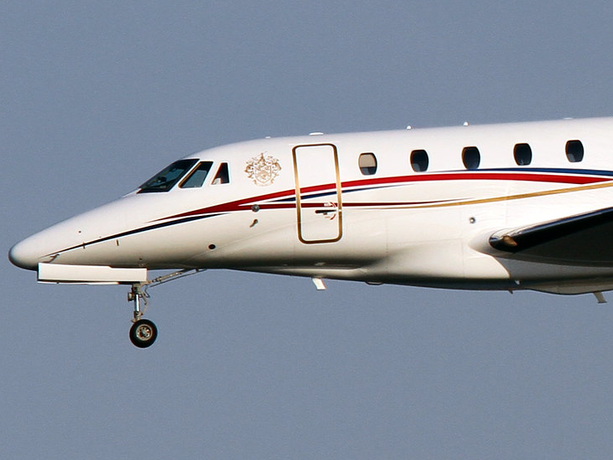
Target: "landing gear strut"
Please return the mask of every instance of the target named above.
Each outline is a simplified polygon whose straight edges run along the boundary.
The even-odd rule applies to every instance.
[[[144,312],[141,308],[141,298],[146,307],[148,295],[140,283],[132,284],[132,288],[128,296],[128,300],[134,303],[133,323],[129,334],[131,342],[138,348],[146,348],[152,345],[155,341],[157,337],[157,327],[152,321],[141,318]]]

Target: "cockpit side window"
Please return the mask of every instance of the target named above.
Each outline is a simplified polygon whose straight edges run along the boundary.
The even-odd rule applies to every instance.
[[[218,169],[214,179],[213,180],[212,185],[225,184],[229,183],[230,182],[229,178],[229,174],[228,163],[223,162],[225,163],[221,163],[220,167]]]
[[[202,162],[183,180],[179,186],[181,189],[188,188],[197,188],[202,187],[207,176],[212,166],[213,162],[209,161],[205,161],[207,162]]]
[[[186,159],[177,161],[161,171],[139,187],[140,189],[138,193],[161,192],[167,192],[199,161],[195,159]]]

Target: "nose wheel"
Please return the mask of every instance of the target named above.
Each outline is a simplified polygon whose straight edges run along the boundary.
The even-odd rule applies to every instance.
[[[141,298],[146,307],[148,295],[145,290],[143,290],[141,284],[134,284],[128,296],[128,300],[134,302],[134,315],[133,324],[130,330],[129,336],[132,343],[139,348],[148,348],[155,342],[158,333],[156,325],[152,321],[141,318],[144,312],[141,308]]]
[[[130,329],[130,340],[137,348],[146,348],[152,345],[155,341],[157,337],[157,327],[152,321],[145,319],[140,319],[134,323]]]

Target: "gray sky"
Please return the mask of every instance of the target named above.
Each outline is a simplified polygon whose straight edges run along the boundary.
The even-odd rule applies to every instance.
[[[592,296],[559,297],[535,293],[480,293],[328,282],[328,292],[317,292],[309,279],[212,271],[149,290],[153,297],[147,316],[161,329],[157,343],[149,350],[137,350],[128,340],[131,312],[124,287],[37,286],[34,273],[12,267],[6,258],[0,264],[0,457],[21,459],[112,458],[303,459],[348,458],[610,459],[613,453],[613,312],[611,305],[598,305]],[[17,241],[53,223],[121,196],[176,158],[220,144],[267,136],[449,125],[613,115],[613,3],[606,1],[491,2],[423,1],[165,1],[56,1],[4,2],[0,7],[0,238],[5,252]]]

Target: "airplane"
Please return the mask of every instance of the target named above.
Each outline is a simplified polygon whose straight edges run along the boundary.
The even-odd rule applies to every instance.
[[[314,133],[303,136],[258,139],[209,149],[177,160],[128,194],[112,202],[47,228],[11,247],[8,259],[17,267],[37,271],[38,282],[129,285],[128,300],[133,303],[132,343],[140,348],[148,348],[157,338],[157,326],[142,316],[148,287],[204,270],[220,268],[312,278],[317,289],[325,289],[324,279],[361,281],[370,284],[394,284],[441,288],[481,290],[533,290],[559,294],[593,293],[599,302],[605,302],[602,292],[613,289],[613,145],[613,117],[478,125],[337,134]],[[159,269],[173,272],[154,277],[149,274]]]

